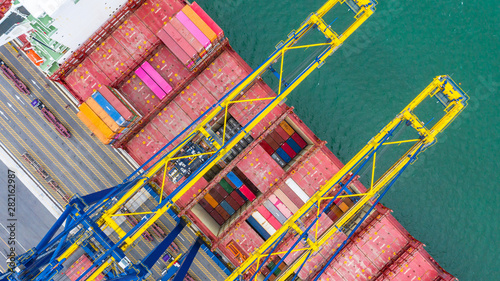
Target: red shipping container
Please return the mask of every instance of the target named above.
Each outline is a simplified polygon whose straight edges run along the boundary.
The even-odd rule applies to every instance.
[[[225,36],[224,35],[223,31],[211,17],[195,2],[191,3],[191,7],[200,18],[214,31],[218,38],[219,39],[223,39],[221,38]]]
[[[284,142],[285,140],[281,137],[279,133],[275,131],[274,131],[270,133],[270,136],[274,139],[277,144],[281,146]]]
[[[297,133],[294,133],[291,137],[303,150],[307,145],[306,141]]]
[[[263,139],[260,143],[260,144],[265,151],[270,155],[272,155],[273,154],[275,150],[273,150],[273,148],[264,140]]]
[[[224,200],[224,199],[213,187],[209,192],[209,193],[215,200],[216,201],[220,204],[220,202]]]
[[[226,221],[230,218],[230,215],[226,212],[222,206],[218,205],[215,209],[217,212],[218,213],[221,215],[225,222]]]
[[[223,225],[225,221],[221,215],[215,210],[210,213],[210,214],[213,219],[220,225]]]
[[[241,206],[230,196],[228,196],[225,200],[235,211],[239,209]]]
[[[284,143],[281,147],[287,154],[291,158],[293,159],[297,154],[287,143]]]
[[[207,202],[205,198],[202,198],[199,202],[200,206],[208,212],[210,213],[213,209],[213,207]]]
[[[169,21],[163,28],[164,32],[165,30],[169,36],[187,53],[190,58],[199,58],[198,53],[189,43],[175,28]]]
[[[257,208],[259,213],[270,223],[273,228],[278,229],[282,226],[280,222],[263,206],[262,205]]]
[[[254,201],[256,198],[255,194],[252,193],[248,187],[244,184],[239,190],[242,192],[249,201]]]
[[[175,29],[179,32],[198,53],[202,57],[206,52],[203,46],[187,29],[178,19],[174,17],[170,22]]]
[[[277,126],[275,130],[281,137],[282,138],[286,141],[290,136],[281,126]]]
[[[161,40],[175,56],[182,63],[187,66],[189,66],[193,64],[190,57],[189,56],[170,36],[167,32],[162,29],[158,31],[157,35]]]
[[[270,136],[272,135],[268,135],[264,140],[270,145],[273,151],[275,151],[279,148],[279,144]]]
[[[280,189],[298,208],[302,207],[304,204],[304,203],[300,198],[290,187],[285,184],[280,186]]]
[[[229,195],[219,183],[217,183],[214,187],[214,188],[218,194],[220,194],[224,199],[229,196]]]
[[[245,202],[245,200],[235,191],[233,191],[230,195],[238,204],[241,207]]]

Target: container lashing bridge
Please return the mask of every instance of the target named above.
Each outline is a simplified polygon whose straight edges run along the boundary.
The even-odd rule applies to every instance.
[[[154,264],[188,223],[182,218],[177,218],[177,225],[144,259],[133,265],[126,255],[146,230],[166,212],[172,213],[175,202],[238,143],[275,107],[287,97],[307,76],[324,63],[325,59],[337,50],[348,37],[372,15],[377,3],[373,0],[344,1],[330,0],[317,11],[309,16],[296,31],[292,31],[286,40],[279,43],[274,51],[262,64],[239,83],[138,169],[117,186],[84,196],[74,196],[61,216],[36,247],[17,257],[15,269],[0,276],[0,280],[50,280],[64,268],[63,263],[81,247],[93,258],[93,264],[76,280],[94,279],[100,274],[106,274],[109,280],[142,280],[148,277]],[[294,232],[299,239],[306,241],[309,247],[302,249],[304,253],[295,263],[280,275],[280,281],[299,269],[309,255],[318,249],[323,241],[332,235],[369,203],[375,205],[378,201],[372,202],[374,198],[380,198],[404,169],[415,160],[417,155],[435,142],[435,136],[445,128],[466,105],[467,97],[447,76],[440,76],[399,115],[387,126],[359,153],[325,185],[277,232],[258,249],[229,276],[228,280],[242,279],[249,269],[256,264],[258,269],[262,267],[270,256],[281,254],[273,251],[286,233]],[[339,181],[348,175],[355,174],[367,161],[374,160],[379,146],[396,143],[387,141],[394,130],[404,124],[414,127],[419,135],[410,151],[376,182],[372,181],[369,191],[363,194],[346,194],[345,184],[333,197],[323,197],[339,185]],[[305,213],[314,211],[318,219],[331,205],[332,200],[343,196],[358,196],[357,203],[326,234],[313,240],[308,236],[309,230],[314,229],[317,220],[305,227],[294,223]],[[156,176],[162,177],[161,190],[157,206],[151,212],[133,213],[123,213],[123,205]],[[252,119],[230,138],[225,137],[228,109],[234,103],[268,101],[267,105]],[[322,47],[322,51],[300,73],[285,84],[283,79],[284,57],[290,50]],[[278,91],[275,97],[255,99],[238,99],[279,60],[280,66]],[[425,128],[411,111],[427,96],[436,96],[446,107],[447,114],[430,130]],[[339,35],[323,20],[323,16],[337,4],[347,4],[355,14],[355,22]],[[201,244],[209,242],[199,238],[181,258],[180,268],[169,266],[169,273],[161,279],[168,280],[172,275],[174,280],[183,280]],[[117,218],[126,215],[141,215],[142,219],[129,231],[123,230],[117,222]],[[305,45],[297,45],[298,41],[309,32],[321,32],[326,39],[321,42]],[[175,190],[164,198],[162,193],[168,176],[173,181],[184,179]],[[213,120],[223,118],[223,138],[218,137],[212,131]],[[166,149],[187,133],[188,134],[174,149]],[[114,243],[110,237],[111,233],[120,238]],[[142,170],[152,161],[157,161],[149,168]],[[285,255],[294,250],[298,242]]]

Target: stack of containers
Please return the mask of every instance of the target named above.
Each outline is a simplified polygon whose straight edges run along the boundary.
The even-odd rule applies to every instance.
[[[224,37],[222,30],[197,4],[195,5],[196,13],[188,4],[168,22],[163,28],[158,31],[157,35],[170,50],[184,65],[193,70],[196,64],[200,62],[212,49],[214,45],[218,44]]]
[[[172,92],[172,88],[167,82],[149,63],[150,62],[145,61],[139,68],[135,70],[136,75],[144,82],[147,87],[151,89],[153,92],[160,100],[166,97],[168,93]]]
[[[202,208],[206,210],[219,225],[223,225],[230,217],[244,205],[247,200],[255,200],[256,197],[253,192],[244,184],[242,179],[233,172],[231,172],[212,188],[199,203]],[[240,190],[244,188],[243,192]]]
[[[77,115],[82,121],[100,141],[106,144],[111,144],[115,138],[120,136],[136,117],[136,116],[112,91],[112,90],[106,87],[102,87],[99,91],[95,91],[79,108],[80,110]]]
[[[284,120],[276,129],[276,130],[270,133],[260,144],[265,151],[283,168],[307,146],[307,142]]]
[[[190,7],[191,7],[196,14],[209,26],[216,35],[219,42],[223,40],[224,38],[224,32],[210,16],[195,2],[193,2]]]

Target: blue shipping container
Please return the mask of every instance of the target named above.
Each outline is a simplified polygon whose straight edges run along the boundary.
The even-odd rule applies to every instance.
[[[280,147],[276,150],[276,152],[278,155],[284,162],[288,163],[292,160],[288,154]]]
[[[118,112],[102,95],[102,94],[97,91],[92,94],[92,98],[103,108],[106,113],[108,113],[119,126],[126,127],[131,122],[126,121]]]
[[[282,224],[284,224],[287,220],[287,219],[272,202],[268,200],[265,200],[263,204],[266,209]]]
[[[246,220],[253,229],[265,240],[269,239],[271,235],[251,216]]]
[[[236,212],[235,211],[224,199],[220,204],[221,208],[222,206],[224,210],[230,214],[228,215],[232,215]]]
[[[227,178],[238,188],[240,188],[243,184],[243,183],[232,171],[227,174]]]
[[[296,141],[291,138],[289,138],[286,142],[296,153],[298,153],[303,150],[301,148],[296,142]]]

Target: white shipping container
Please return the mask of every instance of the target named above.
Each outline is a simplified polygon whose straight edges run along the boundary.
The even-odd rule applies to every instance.
[[[293,179],[290,178],[285,181],[285,182],[297,195],[305,204],[309,199],[309,197],[300,187]]]

